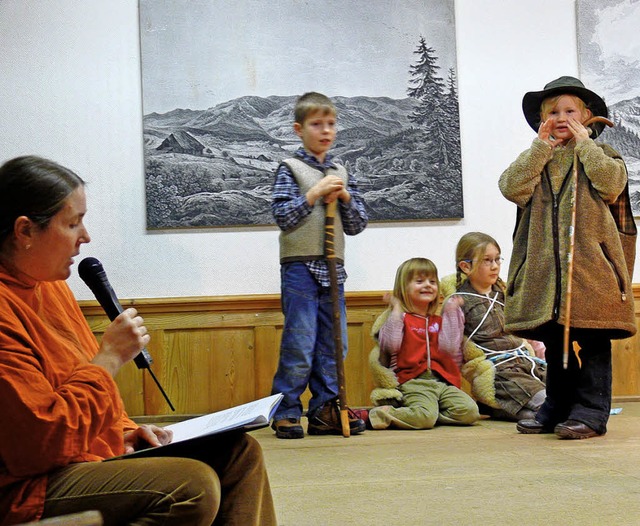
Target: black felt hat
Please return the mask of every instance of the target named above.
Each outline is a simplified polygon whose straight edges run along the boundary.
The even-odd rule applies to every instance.
[[[608,112],[606,104],[600,96],[585,87],[583,83],[578,79],[570,76],[564,76],[552,81],[545,85],[543,91],[529,92],[524,95],[522,105],[524,114],[527,121],[534,131],[538,131],[540,124],[540,110],[542,102],[546,98],[558,95],[567,94],[578,96],[586,105],[591,111],[594,116],[608,117]],[[605,127],[604,123],[595,122],[591,126],[595,132],[592,137],[599,135]]]

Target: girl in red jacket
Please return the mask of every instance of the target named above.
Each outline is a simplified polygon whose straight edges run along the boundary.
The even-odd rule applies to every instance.
[[[390,306],[376,321],[374,332],[379,328],[377,335],[380,350],[379,361],[382,366],[391,369],[395,374],[402,397],[399,406],[383,405],[375,407],[368,412],[368,423],[374,429],[384,429],[390,427],[405,429],[431,429],[437,424],[472,424],[479,419],[478,407],[472,398],[460,389],[461,377],[459,368],[453,357],[439,350],[438,337],[442,322],[441,317],[435,314],[439,299],[439,283],[436,266],[429,260],[424,258],[414,258],[403,262],[397,270],[393,293],[384,297]]]

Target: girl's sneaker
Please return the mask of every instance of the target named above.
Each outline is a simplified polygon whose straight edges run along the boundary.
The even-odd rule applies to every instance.
[[[352,411],[357,418],[361,419],[365,423],[366,429],[373,429],[369,418],[369,410],[365,409],[354,409]]]

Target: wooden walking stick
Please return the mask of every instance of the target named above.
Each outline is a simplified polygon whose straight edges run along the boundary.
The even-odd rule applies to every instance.
[[[350,437],[350,430],[348,416],[343,351],[341,324],[341,312],[338,287],[335,247],[334,239],[335,237],[335,219],[337,207],[337,198],[326,206],[325,229],[325,235],[324,248],[329,272],[332,307],[333,334],[338,386],[338,395],[340,410],[340,417],[343,437]]]
[[[567,370],[568,366],[570,337],[570,324],[572,293],[572,286],[574,262],[577,201],[578,166],[578,161],[577,154],[574,149],[574,155],[572,173],[572,187],[571,216],[569,232],[569,248],[567,258],[568,262],[566,294],[565,303],[565,317],[563,347],[563,368]],[[600,122],[605,124],[610,127],[614,126],[613,122],[601,116],[596,116],[589,119],[582,124],[586,127],[595,122]]]

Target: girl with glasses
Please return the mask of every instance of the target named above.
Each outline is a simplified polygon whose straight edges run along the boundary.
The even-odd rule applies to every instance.
[[[456,250],[456,265],[455,286],[443,279],[443,294],[448,295],[442,309],[443,325],[440,337],[440,346],[442,350],[457,357],[464,377],[470,384],[472,394],[480,404],[483,411],[498,419],[517,421],[526,418],[533,418],[545,399],[546,365],[544,361],[544,346],[537,342],[530,342],[505,332],[504,295],[505,285],[499,276],[503,260],[498,242],[489,235],[479,232],[466,233],[459,241]]]

